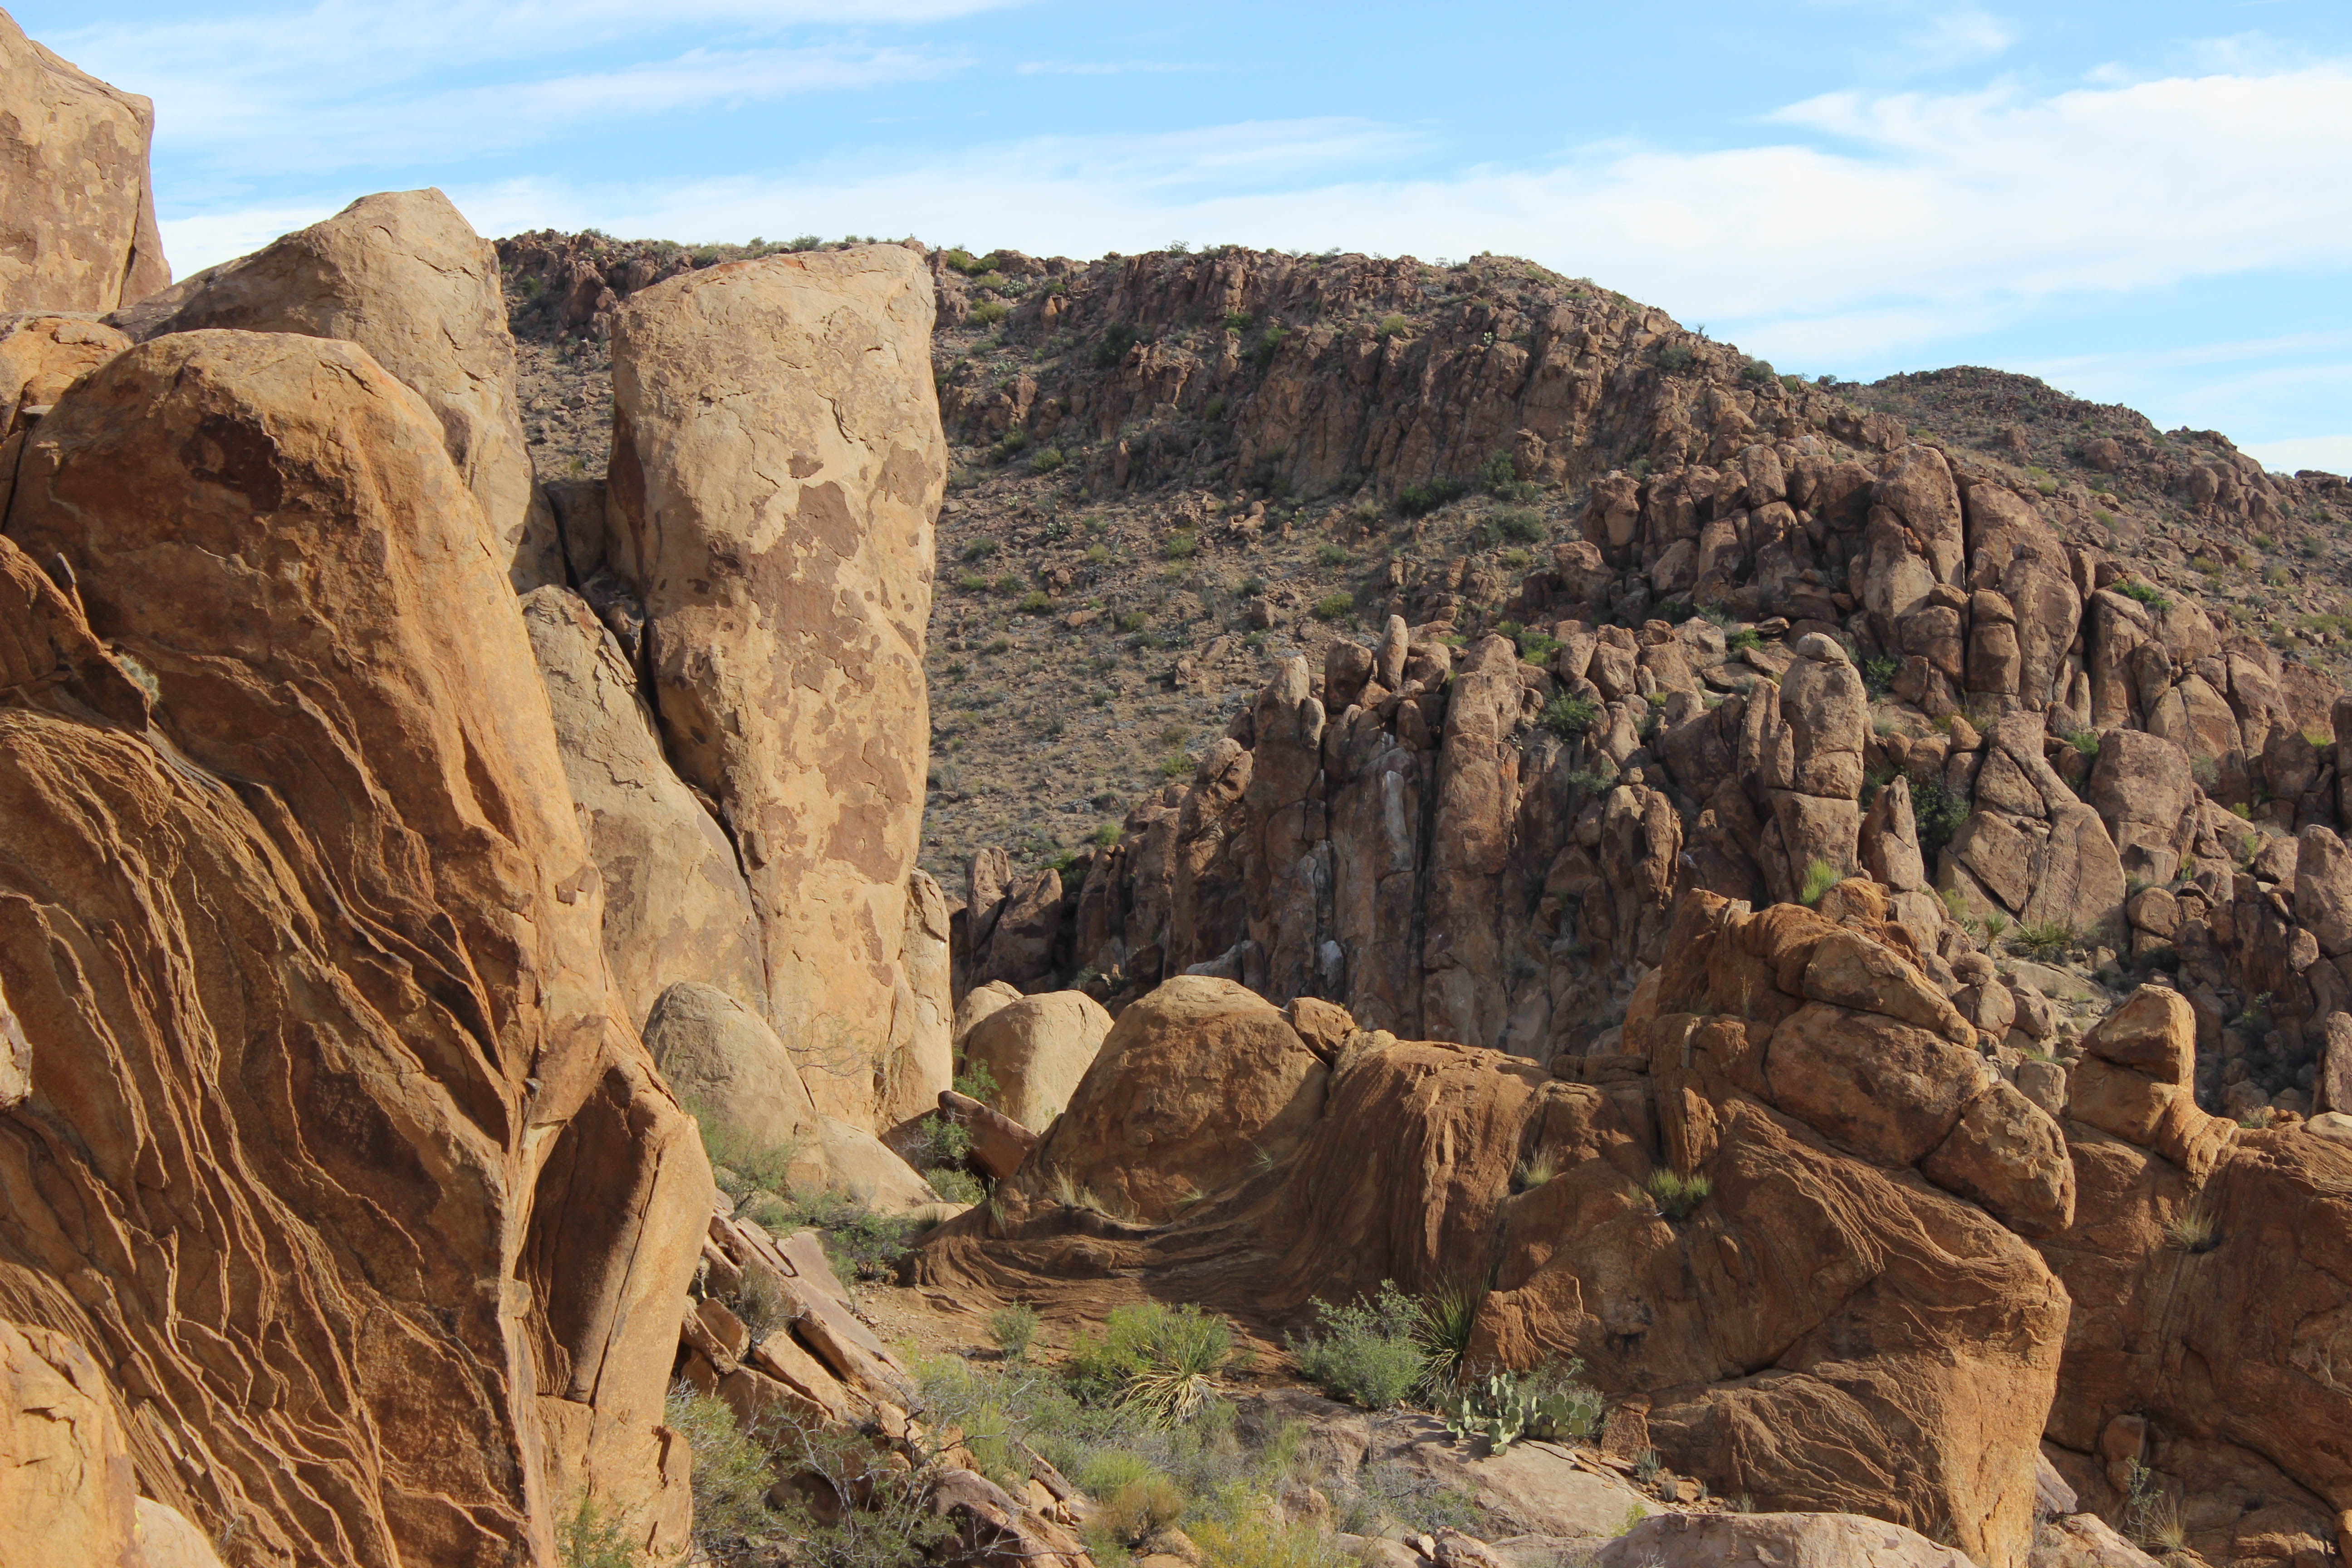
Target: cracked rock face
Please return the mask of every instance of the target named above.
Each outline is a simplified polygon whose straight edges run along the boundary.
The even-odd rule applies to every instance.
[[[357,347],[305,337],[199,330],[131,347],[66,393],[29,441],[0,543],[0,577],[14,605],[0,656],[18,699],[0,721],[0,989],[28,1061],[21,1098],[0,1116],[0,1314],[85,1347],[134,1411],[128,1443],[141,1490],[217,1531],[236,1528],[247,1562],[502,1563],[548,1550],[552,1512],[589,1489],[658,1542],[679,1541],[687,1505],[681,1463],[658,1426],[682,1294],[711,1201],[707,1161],[608,985],[599,937],[601,902],[516,601],[429,408]]]
[[[610,492],[618,521],[617,568],[644,609],[656,709],[679,773],[714,800],[740,855],[762,937],[770,1015],[822,1111],[877,1126],[926,1110],[950,1078],[945,963],[943,908],[935,939],[921,908],[937,897],[914,885],[929,731],[922,653],[931,594],[932,528],[944,487],[944,455],[928,354],[933,297],[922,261],[905,247],[881,246],[731,263],[673,278],[633,296],[617,313],[614,339],[616,425]]]

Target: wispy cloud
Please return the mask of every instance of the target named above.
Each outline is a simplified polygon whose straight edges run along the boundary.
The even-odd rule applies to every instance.
[[[1017,75],[1031,76],[1100,77],[1137,74],[1155,75],[1217,72],[1230,68],[1217,64],[1139,59],[1115,61],[1072,61],[1035,60],[1021,62],[1013,68]]]

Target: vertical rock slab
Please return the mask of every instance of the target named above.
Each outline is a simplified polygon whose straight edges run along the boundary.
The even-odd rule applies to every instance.
[[[564,579],[553,514],[538,492],[520,415],[513,342],[509,331],[496,252],[438,189],[365,195],[330,219],[282,237],[259,251],[199,272],[112,318],[113,323],[138,339],[214,327],[352,341],[422,397],[440,423],[448,454],[480,506],[501,563],[518,590]]]
[[[604,889],[604,950],[631,1021],[642,1027],[656,999],[674,984],[699,982],[765,1012],[766,986],[757,923],[731,843],[667,763],[651,714],[636,693],[635,677],[611,634],[576,594],[550,584],[522,597],[523,619],[547,689],[572,799],[582,812],[591,854]]]
[[[617,422],[609,491],[620,511],[622,563],[646,611],[656,709],[680,773],[716,801],[740,852],[763,939],[771,1014],[821,1110],[867,1127],[919,1110],[940,1088],[919,1065],[945,1058],[922,1034],[945,1031],[946,997],[919,1004],[904,953],[929,744],[922,656],[945,457],[930,370],[931,282],[915,252],[890,246],[738,262],[678,276],[632,296],[616,315],[613,347]]]
[[[68,1335],[100,1361],[135,1413],[129,1439],[142,1489],[215,1530],[238,1529],[246,1562],[504,1563],[545,1557],[553,1513],[585,1490],[640,1526],[649,1546],[682,1545],[684,1460],[659,1424],[681,1300],[710,1201],[708,1163],[611,993],[600,946],[601,902],[520,615],[429,408],[354,345],[304,337],[200,331],[138,345],[70,389],[33,434],[5,521],[6,583],[39,599],[18,660],[47,645],[68,679],[34,689],[0,718],[0,982],[30,1049],[30,1093],[0,1121],[0,1315]],[[26,556],[69,566],[79,599],[50,587]]]
[[[65,1335],[0,1321],[0,1562],[46,1564],[50,1568],[111,1568],[134,1560],[136,1489],[125,1436],[102,1373],[89,1353]]]
[[[8,174],[0,183],[0,310],[108,311],[142,298],[171,281],[154,216],[148,162],[154,112],[149,99],[114,89],[29,39],[5,13],[0,13],[0,164]]]

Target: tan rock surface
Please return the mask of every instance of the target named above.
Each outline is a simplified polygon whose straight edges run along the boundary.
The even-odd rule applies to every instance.
[[[138,1501],[131,1457],[114,1397],[98,1363],[73,1340],[52,1331],[0,1321],[0,1562],[64,1568],[113,1568],[134,1563],[135,1513]]]
[[[734,995],[700,983],[686,980],[666,990],[652,1008],[644,1029],[644,1043],[663,1077],[690,1113],[715,1118],[756,1148],[776,1150],[813,1137],[818,1130],[818,1112],[783,1045],[761,1015]]]
[[[944,464],[929,353],[933,297],[919,258],[901,247],[872,247],[729,264],[675,278],[632,297],[617,314],[614,340],[616,433],[611,485],[629,559],[622,565],[647,616],[656,710],[679,773],[715,800],[740,848],[763,935],[771,1014],[821,1110],[873,1127],[927,1110],[946,1081],[947,995],[919,1005],[903,952],[928,752],[928,711],[921,662]]]
[[[10,174],[0,186],[0,228],[9,238],[0,260],[0,311],[108,311],[142,298],[171,281],[156,224],[148,160],[154,114],[151,100],[100,82],[26,37],[11,17],[0,12],[0,163]]]
[[[580,809],[604,897],[603,951],[631,1019],[643,1026],[657,997],[676,984],[694,982],[714,987],[764,1012],[766,991],[758,926],[732,846],[720,827],[669,768],[651,714],[637,693],[634,672],[611,634],[575,593],[552,585],[531,590],[521,601],[524,622],[545,685],[572,799]]]
[[[1900,1525],[1851,1514],[1811,1513],[1672,1513],[1642,1521],[1601,1549],[1593,1560],[1594,1568],[1747,1568],[1766,1563],[1777,1568],[1969,1568],[1970,1558]]]
[[[70,316],[25,314],[0,317],[0,437],[16,433],[24,409],[53,405],[68,385],[130,346],[129,338],[102,323]]]
[[[1110,1016],[1094,999],[1080,992],[1064,991],[1025,997],[982,1018],[962,1039],[967,1062],[987,1065],[998,1086],[995,1108],[1034,1131],[1043,1133],[1067,1105],[1113,1026]]]
[[[327,220],[280,237],[256,253],[203,270],[117,314],[111,321],[137,339],[209,328],[292,333],[354,342],[424,399],[440,425],[450,458],[479,505],[492,547],[518,591],[564,578],[552,513],[536,489],[517,396],[514,344],[507,324],[496,252],[437,188],[366,195]]]
[[[108,723],[61,687],[0,713],[0,987],[35,1047],[32,1096],[0,1119],[42,1174],[15,1197],[0,1255],[5,1310],[91,1348],[142,1413],[130,1437],[142,1490],[214,1530],[236,1521],[262,1556],[365,1562],[501,1560],[547,1550],[551,1507],[588,1489],[660,1542],[679,1540],[686,1490],[659,1425],[681,1297],[709,1205],[708,1164],[606,985],[596,891],[520,613],[429,409],[353,345],[308,338],[199,331],[134,347],[66,394],[27,447],[0,552],[64,557],[92,624],[52,587],[42,599],[47,644],[89,689],[110,641],[158,693],[152,731]]]

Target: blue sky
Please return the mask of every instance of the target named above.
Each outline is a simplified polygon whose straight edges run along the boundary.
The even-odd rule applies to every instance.
[[[40,0],[13,13],[34,37],[157,105],[156,181],[168,251],[182,272],[237,254],[373,190],[439,184],[487,235],[546,225],[689,240],[865,234],[1085,256],[1182,241],[1455,258],[1491,248],[1596,279],[1791,370],[1857,378],[1968,362],[2035,373],[2078,395],[2137,405],[2163,425],[2221,429],[2274,467],[2352,469],[2352,14],[2342,0],[2174,0],[1975,7],[1864,0],[1748,0],[1748,4],[1130,5],[1047,0],[380,0],[197,5]]]

